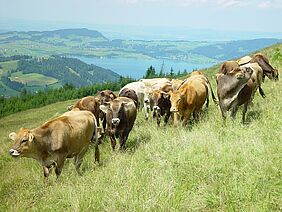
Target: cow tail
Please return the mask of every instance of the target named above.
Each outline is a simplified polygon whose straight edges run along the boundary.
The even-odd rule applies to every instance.
[[[265,98],[266,96],[262,88],[261,87],[260,85],[259,87],[259,92],[262,97]]]
[[[97,160],[98,164],[100,161],[100,157],[99,146],[98,137],[97,122],[95,116],[93,116],[94,120],[94,130],[93,135],[91,140],[94,144],[95,152],[95,163]]]
[[[215,96],[211,85],[209,81],[208,82],[208,83],[211,93],[213,101],[214,102],[217,107],[218,105],[218,101]]]

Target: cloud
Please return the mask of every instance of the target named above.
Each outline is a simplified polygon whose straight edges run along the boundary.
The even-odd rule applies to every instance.
[[[248,7],[248,6],[252,7],[256,7],[261,9],[276,8],[282,8],[282,0],[247,0],[249,1],[243,0],[172,0],[119,0],[107,0],[116,2],[120,4],[131,5],[144,5],[153,4],[168,7],[184,7],[205,6],[212,6],[226,8],[233,8]]]
[[[265,1],[262,1],[257,4],[257,7],[261,9],[267,9],[272,8],[281,9],[282,7],[282,0],[269,0]]]
[[[247,1],[239,0],[217,0],[217,4],[225,8],[232,7],[241,7],[249,5],[245,2]]]

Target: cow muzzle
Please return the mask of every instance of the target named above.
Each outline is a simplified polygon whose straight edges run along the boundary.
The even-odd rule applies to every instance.
[[[160,107],[158,106],[154,106],[153,109],[155,111],[160,111]]]
[[[115,126],[119,125],[120,121],[120,119],[118,118],[113,118],[112,120],[112,124]]]
[[[14,149],[10,149],[9,151],[10,155],[14,157],[18,157],[20,155],[20,151],[19,153],[18,151]]]
[[[148,104],[149,103],[149,99],[147,97],[145,100],[144,98],[144,103]]]
[[[177,112],[179,111],[175,108],[171,108],[170,111],[171,112]]]

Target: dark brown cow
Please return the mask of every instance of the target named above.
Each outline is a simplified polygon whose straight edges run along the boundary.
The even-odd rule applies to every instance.
[[[88,96],[86,97],[85,97],[80,100],[73,105],[68,107],[68,110],[77,110],[75,109],[81,110],[85,110],[89,111],[93,113],[97,121],[97,125],[100,126],[99,118],[100,112],[99,106],[100,106],[99,100],[93,96]]]
[[[269,79],[274,80],[278,80],[278,76],[279,76],[278,70],[273,68],[270,64],[268,59],[265,55],[261,53],[256,53],[252,58],[250,62],[253,63],[258,63],[261,68],[262,68],[263,72],[263,79],[264,79],[266,75]]]
[[[139,106],[139,103],[138,98],[136,93],[133,89],[125,88],[121,90],[119,94],[119,97],[127,97],[133,100],[134,101],[137,108],[138,110]]]
[[[250,78],[253,72],[251,68],[243,67],[241,68],[235,69],[231,72],[224,74],[217,74],[218,85],[217,89],[219,104],[222,114],[223,119],[225,120],[227,116],[227,111],[231,110],[231,118],[234,120],[239,106],[244,104],[243,114],[242,119],[245,123],[245,116],[249,102],[250,103],[252,93],[252,89],[246,85]]]
[[[164,124],[167,124],[169,118],[171,114],[170,110],[171,106],[170,98],[169,94],[159,90],[155,90],[150,94],[153,104],[153,118],[156,118],[157,120],[157,124],[160,125],[161,119],[161,117],[165,116],[164,117]]]
[[[91,140],[94,140],[95,148],[95,160],[99,161],[99,157],[98,138],[96,120],[93,114],[88,111],[68,111],[62,115],[45,123],[41,126],[30,130],[22,127],[18,133],[10,133],[9,136],[14,142],[14,144],[10,151],[11,156],[16,157],[20,156],[24,157],[33,158],[43,165],[44,176],[48,178],[50,169],[55,165],[55,172],[58,178],[61,173],[66,158],[74,158],[76,169],[78,171]]]
[[[112,101],[107,105],[101,105],[100,108],[106,115],[107,127],[107,131],[110,137],[111,141],[112,148],[114,151],[116,144],[116,138],[119,138],[120,142],[120,150],[124,150],[125,148],[126,141],[131,130],[134,124],[137,114],[137,109],[133,100],[129,98],[125,97],[118,97]]]

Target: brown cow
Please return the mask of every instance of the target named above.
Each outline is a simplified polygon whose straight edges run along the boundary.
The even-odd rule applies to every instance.
[[[100,105],[105,104],[107,102],[109,102],[118,97],[112,92],[114,91],[108,90],[104,90],[99,92],[98,93],[97,99],[98,98],[100,102]]]
[[[171,114],[170,110],[171,106],[171,103],[169,97],[170,97],[169,94],[159,90],[155,90],[150,94],[153,104],[153,118],[156,118],[157,120],[157,124],[160,125],[162,115],[163,116],[165,116],[164,120],[164,124],[167,124],[169,118]]]
[[[132,89],[126,88],[124,88],[120,91],[119,96],[120,97],[127,97],[133,100],[137,108],[139,108],[139,103],[138,98],[136,92]]]
[[[102,105],[106,104],[111,101],[115,99],[116,98],[117,98],[115,94],[114,95],[113,91],[109,90],[104,90],[99,92],[97,97],[99,101],[100,105]],[[106,125],[106,118],[105,114],[101,112],[100,115],[100,117],[102,121],[103,130],[105,133]]]
[[[193,71],[190,76],[190,77],[186,79],[188,80],[199,79],[204,83],[205,83],[208,88],[208,91],[209,89],[212,96],[213,101],[217,106],[218,104],[218,100],[216,98],[212,89],[212,87],[208,78],[202,71]],[[207,96],[206,106],[208,107],[209,103],[209,93]]]
[[[74,158],[76,169],[78,171],[91,140],[95,139],[95,160],[99,161],[99,154],[97,129],[96,120],[93,114],[88,111],[68,111],[60,116],[45,123],[41,126],[30,130],[22,127],[17,134],[13,132],[9,134],[10,139],[14,140],[14,144],[10,151],[11,156],[15,157],[19,156],[33,158],[41,163],[43,167],[44,175],[47,179],[49,172],[52,166],[55,166],[55,172],[58,178],[61,173],[66,158]]]
[[[171,81],[172,87],[172,91],[174,91],[178,89],[183,82],[183,80],[176,79],[172,79]]]
[[[101,105],[100,108],[106,115],[107,127],[107,131],[110,137],[112,149],[114,150],[116,145],[116,138],[120,138],[120,150],[124,150],[125,148],[126,141],[130,132],[133,127],[137,114],[137,109],[133,100],[129,98],[125,97],[118,97],[112,101],[107,105]]]
[[[182,84],[178,90],[171,92],[170,93],[171,108],[170,110],[174,115],[174,127],[176,127],[179,118],[184,121],[184,124],[188,124],[187,123],[191,116],[192,113],[195,119],[198,117],[198,114],[201,109],[207,98],[208,90],[208,89],[205,82],[204,84],[203,81],[198,79],[193,79],[195,80],[188,80],[184,83]]]
[[[221,66],[219,73],[224,74],[226,74],[232,72],[234,70],[239,68],[240,67],[238,63],[235,61],[228,61],[224,62]]]
[[[266,75],[270,80],[278,80],[278,76],[279,76],[278,70],[273,68],[270,64],[268,59],[265,54],[260,53],[256,53],[252,58],[251,63],[258,63],[261,68],[262,68],[263,72],[263,81]]]
[[[247,109],[252,93],[252,89],[246,85],[250,78],[253,72],[251,68],[245,67],[235,69],[231,72],[224,74],[217,74],[218,85],[217,89],[219,104],[222,114],[223,118],[225,122],[228,110],[232,109],[231,113],[231,117],[234,121],[237,110],[240,105],[244,104],[243,114],[242,119],[245,123],[245,116]]]
[[[261,86],[263,79],[263,77],[261,80],[261,70],[262,70],[258,65],[257,63],[250,63],[251,58],[249,56],[245,56],[237,61],[227,61],[222,64],[221,68],[218,73],[221,73],[217,75],[216,76],[216,80],[218,84],[218,76],[220,76],[222,74],[233,73],[240,72],[240,67],[253,67],[252,70],[254,71],[253,74],[252,79],[255,83],[257,87],[256,89],[253,89],[253,92],[256,92],[257,88],[259,89],[259,92],[262,97],[265,98],[265,94]]]
[[[100,112],[99,106],[100,106],[99,100],[93,96],[88,96],[86,97],[85,97],[80,100],[73,105],[68,107],[68,111],[73,110],[79,109],[80,110],[85,110],[89,111],[93,113],[97,121],[97,125],[100,126],[99,118]]]

